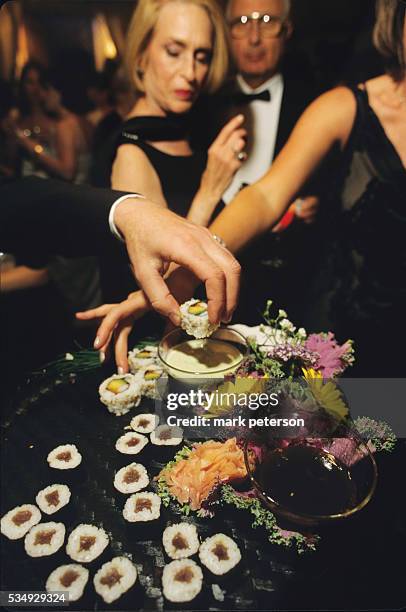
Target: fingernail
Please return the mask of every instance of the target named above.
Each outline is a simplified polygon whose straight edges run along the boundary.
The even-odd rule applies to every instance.
[[[103,363],[105,360],[105,353],[102,351],[100,351],[99,356],[100,363]]]
[[[118,366],[118,373],[119,375],[123,375],[124,373],[124,368],[122,366]]]
[[[179,326],[181,322],[181,319],[179,314],[177,313],[171,313],[169,317],[171,321],[174,325]]]
[[[97,348],[99,346],[100,342],[100,338],[97,336],[94,342],[94,347]]]

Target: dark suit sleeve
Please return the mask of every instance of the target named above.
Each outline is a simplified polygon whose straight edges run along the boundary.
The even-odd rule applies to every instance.
[[[125,193],[83,186],[76,186],[56,180],[29,177],[22,179],[0,183],[0,251],[13,253],[56,254],[72,257],[103,254],[124,250],[120,242],[111,235],[108,222],[109,211],[113,203]]]

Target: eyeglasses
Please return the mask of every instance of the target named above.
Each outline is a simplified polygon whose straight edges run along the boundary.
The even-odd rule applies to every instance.
[[[234,19],[229,22],[230,31],[232,38],[241,39],[247,37],[249,34],[251,23],[257,23],[261,34],[265,37],[272,38],[279,37],[285,26],[285,18],[260,13],[256,11],[248,15],[242,15]]]

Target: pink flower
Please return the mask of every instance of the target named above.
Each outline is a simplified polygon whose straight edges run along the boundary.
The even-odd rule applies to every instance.
[[[306,349],[319,355],[315,368],[321,371],[323,378],[327,378],[339,375],[353,362],[352,351],[352,343],[348,341],[342,345],[338,344],[332,332],[325,334],[311,334],[306,340],[304,345]]]

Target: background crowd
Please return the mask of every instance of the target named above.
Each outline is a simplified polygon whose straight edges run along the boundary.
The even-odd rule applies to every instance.
[[[317,1],[261,0],[230,0],[226,5],[207,0],[162,3],[156,0],[140,0],[134,13],[133,4],[121,3],[116,16],[123,22],[131,16],[128,27],[122,28],[125,45],[116,44],[116,58],[101,57],[96,44],[92,55],[86,52],[86,44],[69,47],[52,35],[47,54],[44,40],[18,72],[18,66],[1,81],[0,172],[6,177],[35,175],[141,193],[198,224],[209,226],[235,198],[243,188],[260,180],[283,148],[303,111],[321,93],[342,83],[362,92],[364,83],[385,71],[385,62],[371,44],[375,12],[372,2],[332,3],[328,14]],[[336,299],[344,284],[355,282],[349,275],[340,276],[337,266],[348,267],[348,248],[344,259],[336,250],[343,239],[341,219],[344,211],[352,211],[370,178],[361,154],[340,155],[337,147],[331,147],[314,174],[300,185],[288,203],[287,211],[238,254],[243,268],[241,299],[233,320],[256,325],[267,298],[273,298],[298,324],[313,332],[332,328],[343,342],[351,332],[351,322],[336,321],[331,312],[331,304],[340,309],[344,303]],[[87,321],[77,321],[73,313],[96,307],[104,302],[119,302],[137,289],[123,251],[114,256],[68,260],[58,256],[39,257],[34,253],[14,253],[2,258],[1,278],[3,335],[2,366],[7,373],[18,360],[22,371],[32,368],[73,346],[74,341],[87,346],[94,335]],[[64,3],[59,3],[59,20],[80,25],[95,18],[92,14],[64,13]],[[163,326],[154,318],[144,319],[135,332],[139,335],[159,334]],[[402,0],[381,0],[381,7],[404,14]],[[394,275],[392,301],[397,301],[397,290],[405,287],[405,277]],[[53,24],[50,15],[29,13],[30,22]],[[404,185],[404,160],[399,171],[394,160],[395,183]],[[400,61],[394,83],[404,79],[404,66]],[[112,5],[104,22],[105,27],[115,13]],[[315,135],[319,127],[317,114],[313,116]],[[378,273],[369,283],[383,282]],[[400,114],[405,107],[399,92]],[[402,301],[394,309],[400,315]],[[249,197],[244,206],[250,210]]]

